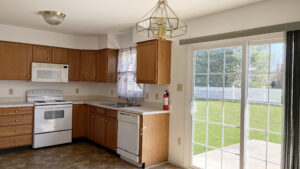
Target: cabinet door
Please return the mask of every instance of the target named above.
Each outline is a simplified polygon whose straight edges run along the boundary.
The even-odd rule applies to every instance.
[[[0,43],[0,79],[3,80],[28,80],[30,79],[31,71],[32,49],[32,45],[23,44],[19,43],[1,42]]]
[[[51,61],[52,63],[61,64],[68,64],[68,50],[63,48],[52,48],[51,53],[52,56]]]
[[[95,76],[96,58],[96,51],[81,51],[81,60],[80,79],[83,81],[95,81]]]
[[[51,61],[51,47],[44,46],[40,46],[34,45],[33,48],[33,62],[39,62],[50,63]]]
[[[85,137],[86,133],[86,129],[87,125],[86,121],[87,113],[85,107],[85,105],[73,105],[73,121],[72,126],[73,124],[72,131],[72,137],[74,138],[78,138]]]
[[[108,82],[109,82],[113,83],[112,82],[116,83],[117,81],[118,64],[118,56],[119,50],[113,49],[109,49],[108,52]]]
[[[117,137],[118,127],[118,123],[117,119],[106,116],[106,122],[107,120],[106,125],[106,135],[105,140],[106,138],[105,144],[106,142],[106,147],[112,150],[116,151],[117,149]]]
[[[105,128],[106,123],[105,116],[101,114],[96,113],[95,116],[95,142],[101,145],[105,145],[105,130],[106,126]]]
[[[145,163],[145,167],[148,167],[154,165],[163,163],[167,161],[168,161],[169,143],[169,114],[153,114],[155,115],[151,115],[141,116],[141,123],[140,121],[141,128],[142,134],[141,132],[140,147],[140,161],[141,163]]]
[[[138,43],[137,48],[137,83],[157,83],[157,66],[158,68],[157,61],[157,41],[150,41],[148,42]]]
[[[69,81],[80,81],[80,50],[70,50],[68,51],[69,63]]]
[[[90,111],[89,114],[89,122],[88,127],[89,125],[89,131],[88,129],[89,136],[88,138],[93,141],[95,141],[95,113],[92,111]]]
[[[102,49],[104,50],[101,50],[97,52],[96,65],[96,81],[103,82],[107,82],[108,80],[108,51],[106,49]]]

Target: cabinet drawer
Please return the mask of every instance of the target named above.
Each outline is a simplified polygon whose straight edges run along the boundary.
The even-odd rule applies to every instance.
[[[95,111],[97,114],[105,116],[105,110],[106,109],[97,107],[96,106]]]
[[[32,135],[24,135],[22,136],[18,136],[10,137],[0,138],[0,148],[9,148],[21,146],[32,145]]]
[[[32,120],[33,116],[32,114],[26,114],[22,115],[13,115],[1,116],[0,119],[0,126],[6,126],[19,125],[28,124],[32,124]]]
[[[0,138],[3,137],[8,137],[12,136],[25,135],[32,134],[32,124],[28,124],[30,125],[26,125],[12,126],[0,127]]]
[[[0,115],[9,115],[24,114],[33,114],[33,107],[20,107],[18,108],[0,108]]]
[[[117,119],[118,118],[118,114],[116,110],[108,109],[106,109],[106,116]]]

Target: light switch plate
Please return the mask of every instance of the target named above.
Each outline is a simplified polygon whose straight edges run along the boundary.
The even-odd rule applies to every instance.
[[[9,95],[13,95],[13,89],[9,89]]]
[[[183,89],[183,85],[179,83],[177,85],[177,91],[182,91]]]
[[[181,137],[178,137],[177,140],[178,145],[181,145]]]
[[[76,88],[75,91],[76,94],[79,94],[79,88]]]
[[[156,92],[155,99],[158,100],[159,94],[157,93]]]
[[[149,99],[149,93],[146,93],[146,99]]]

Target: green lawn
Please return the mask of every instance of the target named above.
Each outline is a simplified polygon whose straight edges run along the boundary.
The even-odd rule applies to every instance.
[[[249,124],[250,128],[254,128],[263,130],[267,130],[267,114],[268,106],[263,104],[249,104],[248,111],[249,109]],[[225,101],[224,104],[224,123],[233,125],[240,126],[240,102],[235,102]],[[270,107],[270,114],[269,118],[270,122],[270,131],[277,132],[281,132],[282,128],[282,106],[272,105]],[[208,124],[208,145],[216,147],[222,147],[222,126],[213,124]],[[208,101],[209,115],[209,121],[222,123],[222,101]],[[224,146],[240,143],[240,128],[224,127]],[[206,124],[202,122],[198,122],[194,121],[194,141],[199,143],[206,144]],[[195,119],[206,120],[206,108],[207,102],[202,100],[198,100],[196,104],[197,104],[197,110],[195,114]],[[249,139],[254,139],[266,141],[267,137],[267,133],[251,130],[250,129],[249,135]],[[270,142],[281,143],[281,135],[270,134],[269,139]],[[205,147],[194,145],[194,154],[205,152]]]

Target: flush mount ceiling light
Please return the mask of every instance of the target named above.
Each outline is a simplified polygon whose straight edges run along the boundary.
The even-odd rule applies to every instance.
[[[144,33],[150,38],[162,39],[178,37],[187,33],[187,26],[182,19],[178,17],[175,13],[168,5],[168,4],[167,0],[159,0],[159,1],[154,8],[147,13],[136,25],[137,32]]]
[[[64,13],[55,11],[40,11],[39,14],[40,14],[44,17],[43,18],[48,24],[53,25],[57,25],[61,24],[64,19],[67,16]]]

